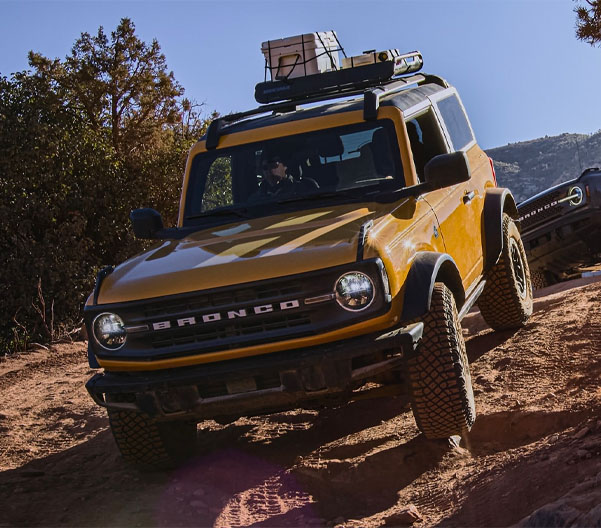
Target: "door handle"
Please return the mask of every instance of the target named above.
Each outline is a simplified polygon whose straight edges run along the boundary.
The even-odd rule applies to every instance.
[[[473,191],[466,191],[463,197],[463,200],[464,204],[468,204],[475,196],[475,192]]]

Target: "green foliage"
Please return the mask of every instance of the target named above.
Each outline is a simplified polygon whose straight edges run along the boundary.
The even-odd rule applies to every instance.
[[[574,10],[577,16],[576,29],[577,38],[594,46],[601,43],[601,0],[584,0],[586,5],[579,4]]]
[[[201,211],[206,211],[220,207],[228,206],[233,204],[232,189],[231,165],[232,161],[230,156],[218,157],[212,164],[207,175],[207,179],[203,196],[203,201]]]
[[[56,318],[56,327],[75,325],[81,317],[81,308],[92,287],[97,270],[106,264],[117,263],[142,249],[142,244],[132,238],[128,214],[134,207],[153,207],[162,212],[167,226],[175,223],[184,162],[189,147],[204,131],[207,122],[202,119],[198,106],[179,98],[184,91],[166,70],[165,60],[156,41],[149,46],[136,38],[132,22],[124,18],[108,40],[101,27],[96,38],[83,33],[66,60],[51,60],[34,53],[29,54],[32,72],[20,72],[9,79],[0,77],[0,251],[3,267],[0,283],[0,354],[29,340],[48,342],[57,336],[47,322]]]

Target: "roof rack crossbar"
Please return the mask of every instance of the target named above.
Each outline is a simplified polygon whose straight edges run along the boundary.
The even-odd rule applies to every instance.
[[[207,130],[205,147],[209,150],[215,149],[218,145],[222,130],[226,126],[250,117],[271,112],[289,112],[295,110],[297,105],[303,105],[357,95],[364,95],[364,117],[365,121],[376,119],[381,97],[403,90],[414,84],[419,84],[431,79],[428,75],[416,74],[411,76],[393,79],[382,83],[378,86],[372,87],[366,91],[364,87],[360,88],[352,87],[340,87],[338,90],[311,96],[299,97],[292,100],[263,105],[251,110],[230,114],[213,120]]]

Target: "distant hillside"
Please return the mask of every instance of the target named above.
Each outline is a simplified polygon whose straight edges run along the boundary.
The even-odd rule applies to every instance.
[[[558,136],[548,137],[522,142],[510,144],[505,146],[487,150],[487,154],[493,159],[499,186],[508,187],[512,192],[518,202],[554,185],[579,176],[584,169],[593,166],[601,167],[601,131],[591,135],[565,133]]]

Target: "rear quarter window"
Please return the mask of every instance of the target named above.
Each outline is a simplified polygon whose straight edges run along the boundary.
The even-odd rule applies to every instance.
[[[440,113],[444,121],[455,151],[460,150],[473,141],[474,138],[468,121],[464,111],[456,96],[453,95],[442,100],[437,103]]]

